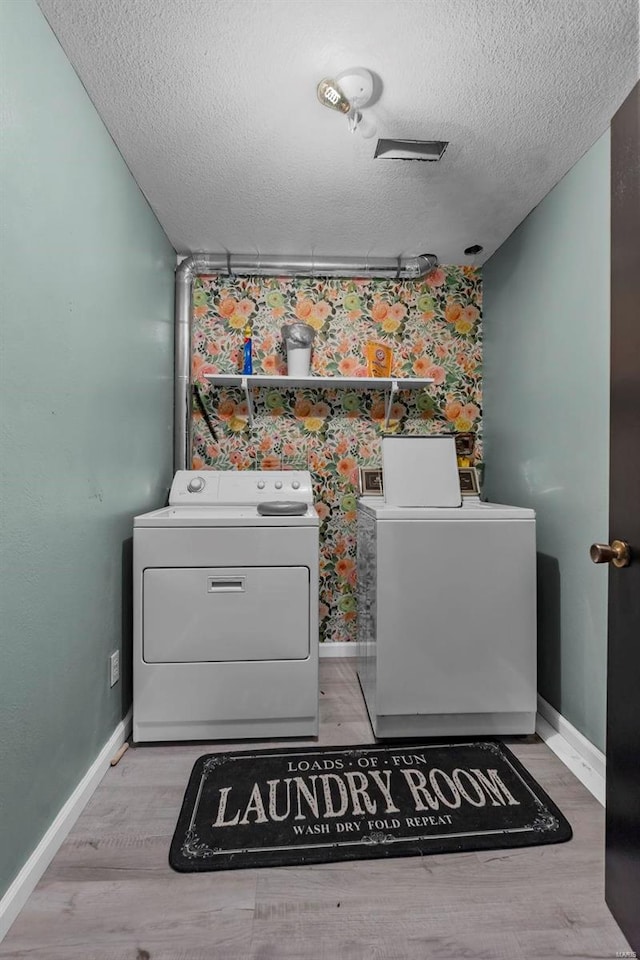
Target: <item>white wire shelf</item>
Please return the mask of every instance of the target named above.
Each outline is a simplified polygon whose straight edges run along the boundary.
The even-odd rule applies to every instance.
[[[339,389],[382,390],[386,393],[385,430],[388,426],[394,395],[402,390],[417,390],[424,389],[434,382],[432,378],[368,377],[323,377],[311,375],[305,377],[258,374],[251,375],[235,374],[206,374],[204,378],[214,386],[238,387],[243,390],[247,402],[249,426],[253,426],[254,416],[251,387],[281,387],[289,389],[312,388]]]

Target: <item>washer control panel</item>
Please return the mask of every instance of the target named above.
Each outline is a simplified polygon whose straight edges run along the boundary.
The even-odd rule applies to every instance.
[[[216,505],[257,504],[263,501],[284,500],[296,500],[311,504],[313,500],[311,474],[307,471],[224,471],[203,470],[199,471],[179,471],[175,474],[169,497],[169,505],[191,503],[212,506]]]

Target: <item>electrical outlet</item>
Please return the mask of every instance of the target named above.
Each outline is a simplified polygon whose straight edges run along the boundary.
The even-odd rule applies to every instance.
[[[112,652],[109,658],[110,676],[110,686],[112,687],[120,680],[120,653],[118,649]]]

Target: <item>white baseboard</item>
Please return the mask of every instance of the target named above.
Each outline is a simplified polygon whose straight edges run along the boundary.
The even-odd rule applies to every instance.
[[[115,752],[127,739],[131,730],[132,710],[118,725],[82,779],[61,809],[45,834],[0,901],[0,942],[1,942],[86,805],[110,766],[110,761]]]
[[[329,642],[329,643],[319,643],[319,654],[320,658],[347,657],[356,657],[358,653],[358,646],[357,642]]]
[[[536,720],[536,733],[574,774],[601,804],[605,806],[606,756],[595,746],[544,699],[538,695],[538,712]]]

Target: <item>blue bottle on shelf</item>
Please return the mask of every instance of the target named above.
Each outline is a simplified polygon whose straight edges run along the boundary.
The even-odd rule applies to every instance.
[[[243,368],[241,373],[249,375],[253,374],[252,363],[252,346],[251,327],[248,323],[244,330]]]

